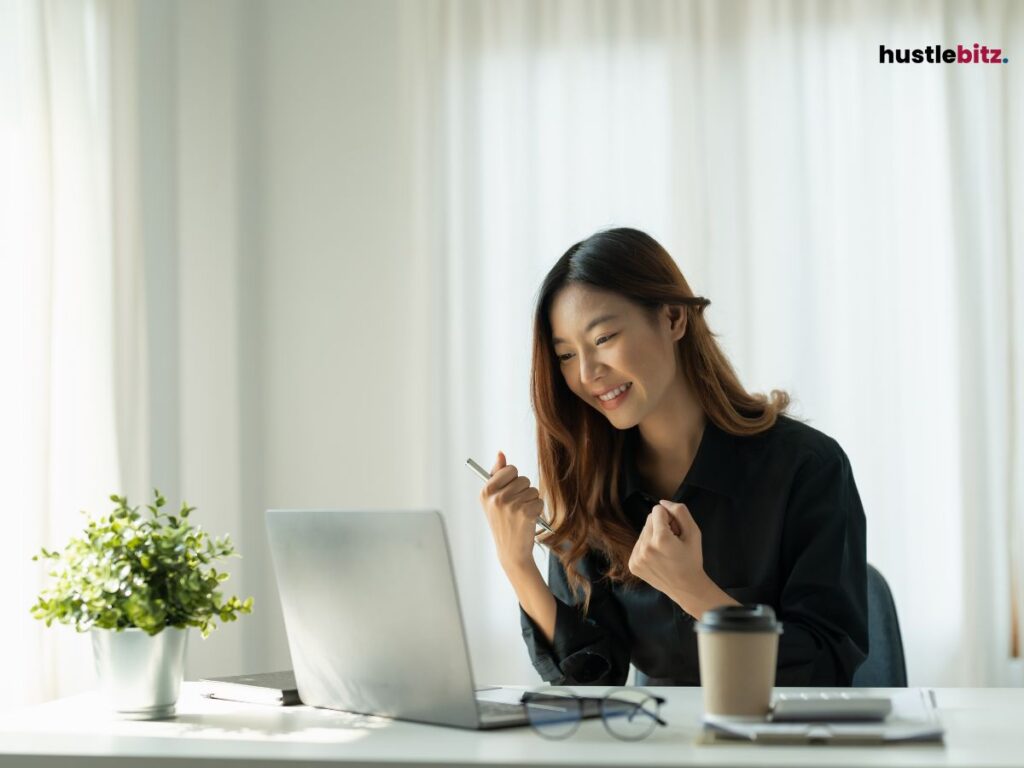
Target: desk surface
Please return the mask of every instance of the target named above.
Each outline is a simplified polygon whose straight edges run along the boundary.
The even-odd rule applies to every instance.
[[[273,707],[207,700],[198,695],[196,683],[185,683],[175,718],[163,721],[133,722],[112,719],[95,694],[82,695],[8,713],[0,723],[0,765],[48,766],[137,765],[154,768],[181,764],[227,766],[360,765],[379,767],[404,765],[597,766],[678,765],[713,766],[787,766],[810,765],[851,766],[1021,766],[1024,762],[1024,689],[936,689],[936,699],[946,732],[945,745],[904,745],[881,747],[791,746],[699,743],[701,704],[699,688],[651,688],[669,700],[662,713],[669,724],[641,742],[622,742],[607,734],[599,720],[584,722],[573,736],[564,741],[546,741],[527,728],[487,732],[468,731],[304,707]]]

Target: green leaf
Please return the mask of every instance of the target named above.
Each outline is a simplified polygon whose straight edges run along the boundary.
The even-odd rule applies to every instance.
[[[229,576],[211,565],[223,557],[237,555],[228,535],[214,540],[187,519],[195,509],[183,503],[179,517],[168,515],[159,510],[167,503],[157,489],[149,518],[142,519],[136,507],[130,507],[126,497],[111,495],[116,508],[104,517],[88,518],[81,536],[71,538],[61,553],[41,548],[31,559],[52,561],[48,585],[39,595],[29,614],[50,626],[54,621],[69,625],[81,632],[92,628],[117,629],[136,626],[153,635],[168,626],[198,627],[205,638],[216,626],[215,617],[224,622],[237,620],[237,613],[250,613],[253,598],[242,601],[233,596],[225,602],[215,587]]]

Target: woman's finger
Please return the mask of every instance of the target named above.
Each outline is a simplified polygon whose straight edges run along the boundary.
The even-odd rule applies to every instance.
[[[678,527],[678,531],[673,529],[676,535],[684,535],[696,528],[696,524],[686,505],[682,503],[666,500],[661,500],[660,504],[665,507],[673,521]]]
[[[669,513],[665,507],[659,504],[654,507],[649,517],[652,528],[652,537],[656,539],[665,535],[666,532],[670,531],[669,522],[670,517]]]
[[[493,494],[504,488],[518,477],[518,469],[513,465],[506,465],[494,472],[484,487],[487,495]]]
[[[497,458],[495,463],[491,470],[491,474],[494,475],[497,471],[506,466],[507,463],[506,458],[503,452],[499,451],[497,455]]]
[[[523,494],[527,500],[540,499],[540,494],[539,490],[532,485],[525,490]]]
[[[514,479],[503,488],[499,496],[505,503],[510,503],[530,487],[529,479],[521,476]]]

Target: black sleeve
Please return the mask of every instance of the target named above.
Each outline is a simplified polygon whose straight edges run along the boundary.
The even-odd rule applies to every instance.
[[[593,588],[587,616],[583,615],[576,598],[582,603],[582,595],[573,596],[560,560],[549,553],[549,573],[548,584],[556,600],[556,623],[554,640],[549,646],[541,630],[520,606],[522,633],[534,665],[544,680],[558,685],[625,685],[629,671],[631,646],[623,612],[613,592],[600,581],[591,580]]]
[[[809,456],[798,469],[792,487],[783,530],[781,560],[783,582],[780,600],[780,616],[784,626],[780,640],[776,686],[849,686],[856,669],[866,657],[868,648],[865,518],[848,459],[840,447],[833,442],[825,454]]]

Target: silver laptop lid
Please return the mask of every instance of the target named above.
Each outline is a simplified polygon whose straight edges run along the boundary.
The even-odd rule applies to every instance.
[[[268,510],[265,520],[298,691],[303,702],[314,706],[471,728],[479,723],[471,669],[442,515],[435,511],[378,511]]]

